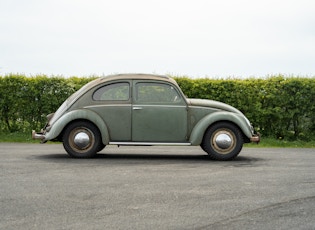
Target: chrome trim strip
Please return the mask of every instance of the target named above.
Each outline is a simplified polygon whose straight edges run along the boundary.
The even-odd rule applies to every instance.
[[[133,104],[133,106],[148,107],[167,107],[182,108],[187,108],[187,106],[185,105],[162,105],[164,104],[158,105],[156,105],[152,104],[154,105],[139,104]]]
[[[140,145],[138,146],[145,145],[162,145],[166,146],[164,145],[175,146],[189,146],[192,144],[190,143],[184,143],[168,142],[109,142],[110,145]]]
[[[190,104],[189,108],[203,109],[204,109],[219,110],[217,111],[221,110],[223,109],[214,108],[216,107],[210,107],[196,106],[191,106]]]
[[[130,106],[135,107],[162,107],[162,108],[164,107],[169,108],[173,107],[174,108],[187,108],[187,106],[181,105],[150,105],[134,104],[96,104],[94,105],[90,105],[82,107],[85,108],[102,107],[124,107],[122,106],[126,107]]]
[[[83,108],[87,108],[100,107],[130,107],[133,105],[129,104],[94,104],[96,105],[91,105],[83,107]]]

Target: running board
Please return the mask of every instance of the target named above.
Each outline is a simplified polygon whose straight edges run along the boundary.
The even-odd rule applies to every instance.
[[[124,146],[122,145],[133,146],[152,146],[156,145],[169,146],[189,146],[192,144],[190,143],[180,143],[164,142],[109,142],[110,145],[117,145]]]

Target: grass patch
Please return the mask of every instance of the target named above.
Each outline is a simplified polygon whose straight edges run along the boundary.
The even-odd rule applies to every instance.
[[[32,137],[31,132],[27,133],[15,132],[17,133],[4,133],[0,132],[0,142],[10,142],[27,143],[38,143],[41,141],[37,140],[33,140]]]
[[[315,148],[315,142],[314,140],[310,141],[294,140],[296,141],[279,140],[272,138],[265,137],[267,138],[262,138],[260,143],[258,145],[254,143],[249,143],[244,145],[244,147],[245,147],[264,148],[264,147],[283,148]]]

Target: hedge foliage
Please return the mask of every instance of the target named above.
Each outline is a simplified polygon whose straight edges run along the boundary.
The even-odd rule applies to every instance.
[[[284,77],[280,75],[267,78],[249,79],[245,79],[241,80],[237,79],[220,80],[179,78],[176,79],[179,84],[188,97],[195,98],[202,98],[222,101],[235,107],[242,111],[249,119],[253,124],[256,130],[266,136],[273,137],[280,139],[298,139],[309,140],[315,137],[315,78]]]
[[[193,79],[186,77],[174,77],[186,95],[191,98],[201,98],[221,101],[231,105],[242,111],[249,119],[253,124],[257,131],[261,132],[263,135],[283,139],[298,139],[309,140],[315,137],[315,78],[289,77],[285,77],[280,75],[266,78],[238,79]],[[1,108],[0,132],[28,132],[33,129],[39,129],[44,126],[46,119],[46,115],[55,111],[66,98],[85,84],[97,77],[80,78],[76,77],[66,78],[55,76],[38,75],[33,77],[27,77],[23,75],[12,75],[0,76],[0,102]]]
[[[32,129],[38,129],[44,126],[46,121],[46,115],[53,112],[61,105],[63,101],[82,86],[92,79],[90,78],[79,78],[75,77],[67,79],[60,77],[49,77],[44,75],[42,76],[28,77],[21,75],[7,75],[9,76],[0,77],[0,103],[1,113],[0,130],[4,132],[26,132]]]

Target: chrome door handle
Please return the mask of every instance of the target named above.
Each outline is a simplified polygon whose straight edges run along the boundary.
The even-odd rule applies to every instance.
[[[133,107],[133,110],[142,110],[142,107]]]

